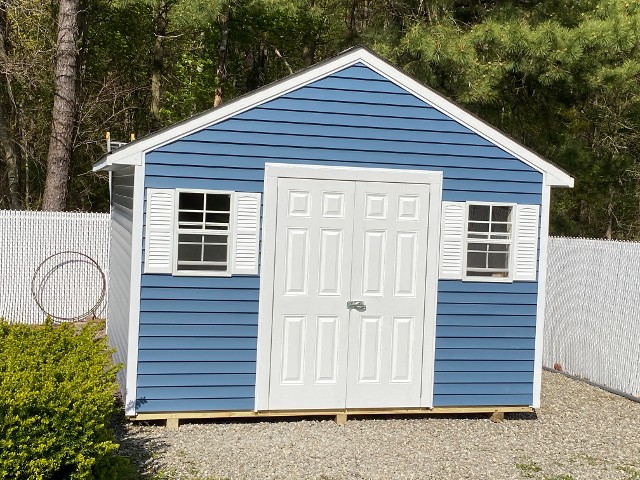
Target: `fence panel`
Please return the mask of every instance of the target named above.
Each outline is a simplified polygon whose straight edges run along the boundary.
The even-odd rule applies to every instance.
[[[45,212],[0,210],[0,316],[12,322],[41,323],[46,317],[32,296],[32,280],[37,269],[48,257],[61,252],[72,251],[79,252],[93,259],[104,273],[108,276],[109,214],[54,212]],[[41,303],[53,314],[64,317],[70,317],[86,312],[99,300],[102,284],[100,271],[85,257],[67,254],[50,259],[40,270],[35,287]],[[105,315],[107,299],[104,298],[96,314]]]
[[[556,363],[566,372],[589,379],[593,382],[640,397],[640,243],[568,238],[549,238],[546,316],[544,332],[543,364],[552,369]]]

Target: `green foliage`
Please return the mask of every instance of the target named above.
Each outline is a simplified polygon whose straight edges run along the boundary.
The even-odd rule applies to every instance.
[[[55,326],[50,322],[42,326],[16,325],[0,322],[0,479],[96,479],[119,478],[113,473],[132,471],[126,459],[114,456],[118,448],[109,424],[116,410],[114,400],[116,367],[110,365],[110,355],[105,338],[97,336],[102,324],[92,322],[79,330],[70,325]]]
[[[220,87],[225,102],[359,44],[366,45],[430,87],[446,95],[575,176],[576,188],[552,193],[551,234],[640,240],[640,3],[626,0],[543,1],[489,0],[475,2],[451,0],[374,2],[367,0],[96,0],[86,3],[81,51],[78,133],[74,146],[69,209],[108,210],[107,178],[90,172],[92,163],[104,153],[103,133],[110,129],[113,140],[127,140],[131,131],[139,138],[156,128],[174,123],[212,107],[215,89]],[[8,7],[8,72],[15,98],[14,138],[23,153],[23,188],[27,183],[30,189],[29,208],[37,208],[43,183],[52,98],[55,28],[51,4],[30,0],[0,1]],[[151,79],[157,38],[162,38],[160,126],[150,120]],[[230,11],[227,48],[222,48],[222,17]],[[157,36],[158,11],[166,12],[166,28]],[[0,207],[3,203],[3,166],[0,160]],[[9,97],[4,92],[0,81],[0,99]],[[219,64],[221,50],[226,61]]]

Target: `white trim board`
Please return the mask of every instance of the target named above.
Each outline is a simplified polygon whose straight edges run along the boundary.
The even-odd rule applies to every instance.
[[[434,266],[427,269],[424,335],[431,335],[432,343],[423,345],[423,357],[421,407],[433,407],[433,384],[435,352],[435,333],[436,321],[440,216],[443,173],[438,171],[408,170],[349,167],[333,167],[309,165],[297,165],[266,163],[265,168],[265,178],[262,238],[262,252],[260,258],[260,285],[255,400],[254,411],[269,411],[269,391],[271,352],[271,314],[273,307],[276,243],[277,219],[277,187],[279,178],[325,179],[333,180],[362,181],[393,183],[428,184],[430,188],[429,222],[427,264]]]
[[[481,136],[543,174],[547,186],[573,187],[573,178],[562,170],[489,125],[436,92],[413,79],[365,48],[354,48],[338,56],[243,97],[134,142],[104,157],[93,166],[94,171],[111,169],[114,165],[134,162],[138,160],[137,153],[145,153],[250,109],[357,63],[362,63],[405,90]]]
[[[531,406],[534,408],[540,408],[541,398],[541,386],[544,328],[546,300],[547,262],[548,252],[548,237],[550,210],[550,186],[544,184],[542,195],[542,201],[540,217],[539,238],[538,277],[538,289],[534,351],[533,401]]]
[[[129,324],[125,404],[125,415],[130,416],[136,415],[138,358],[139,344],[139,326],[141,291],[142,257],[143,228],[144,212],[144,187],[145,167],[143,163],[135,167],[134,182],[133,214],[131,256],[131,274],[129,300]]]

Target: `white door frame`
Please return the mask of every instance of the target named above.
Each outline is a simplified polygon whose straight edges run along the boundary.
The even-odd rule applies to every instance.
[[[269,389],[274,278],[276,245],[277,187],[279,178],[289,178],[398,183],[427,184],[430,191],[428,243],[427,252],[427,268],[425,308],[424,340],[429,342],[424,344],[423,355],[422,384],[420,406],[429,408],[433,406],[433,369],[435,353],[435,337],[438,273],[441,201],[443,172],[438,171],[326,166],[267,163],[265,167],[264,198],[262,224],[262,241],[258,327],[257,361],[256,368],[255,411],[269,411]]]

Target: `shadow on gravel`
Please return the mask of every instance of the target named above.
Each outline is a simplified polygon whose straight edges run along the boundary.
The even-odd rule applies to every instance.
[[[155,463],[155,460],[163,455],[168,450],[168,444],[158,438],[150,438],[141,432],[130,429],[131,423],[123,416],[118,416],[113,422],[113,426],[117,441],[120,446],[118,454],[130,459],[138,471],[140,480],[149,480],[159,478],[155,475],[158,473]],[[164,428],[163,422],[139,422],[140,425],[157,425],[157,428]]]

